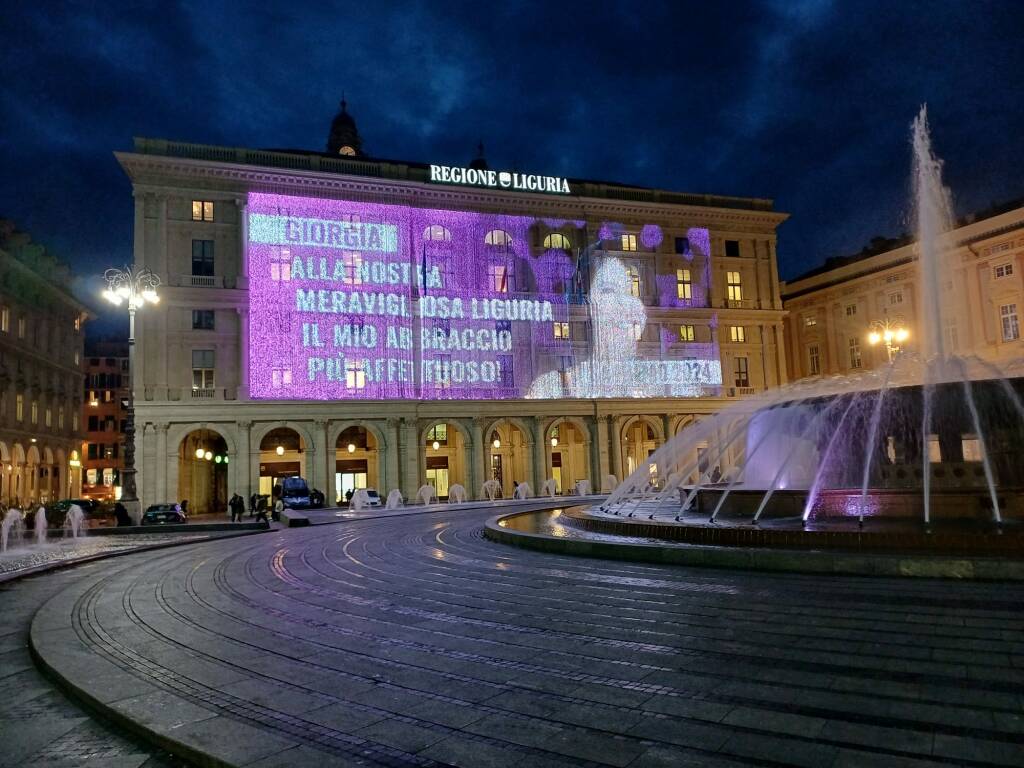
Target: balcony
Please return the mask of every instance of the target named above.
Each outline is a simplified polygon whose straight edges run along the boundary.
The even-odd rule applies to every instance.
[[[190,285],[193,287],[219,287],[220,279],[215,276],[188,275],[183,283],[185,285]]]
[[[218,397],[219,390],[215,388],[198,388],[194,387],[190,390],[192,399],[222,399]]]

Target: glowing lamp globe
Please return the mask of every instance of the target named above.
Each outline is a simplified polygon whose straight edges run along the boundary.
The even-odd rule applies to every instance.
[[[206,451],[204,455],[204,459],[208,461],[212,460],[213,456],[212,452],[210,451]]]
[[[552,447],[556,447],[558,444],[558,438],[553,436],[550,440],[550,443]]]
[[[432,447],[435,451],[440,449],[440,445],[439,441],[434,440],[432,444]]]
[[[881,336],[876,332],[871,332],[868,336],[869,343],[873,345],[877,345],[881,340]]]
[[[278,456],[282,456],[284,454],[285,450],[283,446],[284,445],[278,445],[275,450],[275,451]]]
[[[215,463],[220,464],[222,460],[222,456],[218,455],[214,457],[214,459]]]
[[[355,444],[351,443],[349,443],[347,447],[347,449],[350,454],[355,452],[356,448]]]
[[[195,454],[196,458],[201,460],[204,456],[204,450],[201,448],[197,448]]]
[[[496,438],[493,442],[493,446],[496,450],[497,449],[501,447],[501,440]]]

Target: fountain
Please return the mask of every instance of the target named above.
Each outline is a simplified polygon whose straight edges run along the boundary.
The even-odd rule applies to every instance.
[[[418,490],[416,496],[416,500],[424,505],[428,505],[431,503],[431,499],[437,500],[436,490],[434,486],[429,484],[423,484]]]
[[[558,488],[557,483],[553,478],[549,478],[542,484],[538,495],[545,495],[551,497],[553,497],[557,495]]]
[[[495,479],[489,479],[482,484],[481,493],[481,498],[486,498],[492,502],[494,501],[501,489],[501,486],[499,481]]]
[[[84,522],[84,513],[80,506],[76,504],[71,504],[65,517],[64,526],[67,534],[74,538],[78,538],[81,534]]]
[[[958,297],[951,289],[958,265],[949,262],[953,246],[945,236],[952,223],[949,191],[942,185],[942,164],[932,150],[925,107],[912,124],[913,180],[922,327],[916,335],[919,351],[896,351],[885,366],[857,375],[802,381],[744,400],[692,425],[667,441],[616,488],[614,476],[605,477],[603,487],[612,492],[606,503],[588,513],[595,519],[635,518],[702,527],[721,524],[789,527],[800,531],[882,529],[926,533],[934,525],[954,526],[958,532],[987,531],[1011,518],[1024,519],[1024,458],[1018,448],[1024,443],[1024,383],[1021,360],[1002,367],[976,357],[957,356],[945,343],[943,313],[952,311]]]
[[[590,494],[590,481],[586,479],[582,479],[577,481],[575,485],[576,495],[581,496],[585,496]]]
[[[454,503],[464,503],[466,500],[466,492],[464,487],[460,484],[452,484],[449,488],[448,500],[449,504]]]
[[[398,489],[392,489],[389,493],[386,500],[385,508],[390,510],[402,508],[404,505],[404,500],[401,491]]]
[[[20,541],[23,534],[23,523],[24,517],[22,511],[16,508],[10,508],[5,514],[2,523],[0,523],[0,552],[7,552],[9,541]]]
[[[354,491],[349,504],[351,511],[360,512],[370,506],[370,499],[365,489],[360,488]]]
[[[45,544],[47,536],[47,526],[46,511],[44,506],[40,505],[35,513],[34,524],[36,544],[41,545]]]
[[[528,483],[524,481],[519,483],[516,487],[513,498],[517,500],[524,500],[530,497],[531,488]]]

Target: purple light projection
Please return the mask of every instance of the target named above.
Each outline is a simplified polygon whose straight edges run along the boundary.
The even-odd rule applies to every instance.
[[[569,331],[575,321],[593,324],[585,306],[570,306],[567,296],[586,279],[576,274],[576,257],[558,249],[530,255],[531,229],[541,222],[525,217],[254,193],[249,195],[248,248],[250,307],[249,366],[250,396],[255,399],[490,399],[589,396],[650,396],[642,381],[587,389],[551,384],[580,354],[583,363],[606,358],[590,348],[608,333],[588,330],[582,341]],[[617,378],[636,376],[634,367],[618,365],[610,372]],[[689,381],[671,391],[691,391],[695,382]],[[547,383],[540,394],[535,384],[542,378]]]

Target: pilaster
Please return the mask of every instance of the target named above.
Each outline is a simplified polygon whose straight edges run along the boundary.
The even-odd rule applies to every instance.
[[[386,424],[386,431],[385,476],[380,483],[379,492],[385,499],[392,489],[401,489],[400,472],[400,418],[388,418]]]

